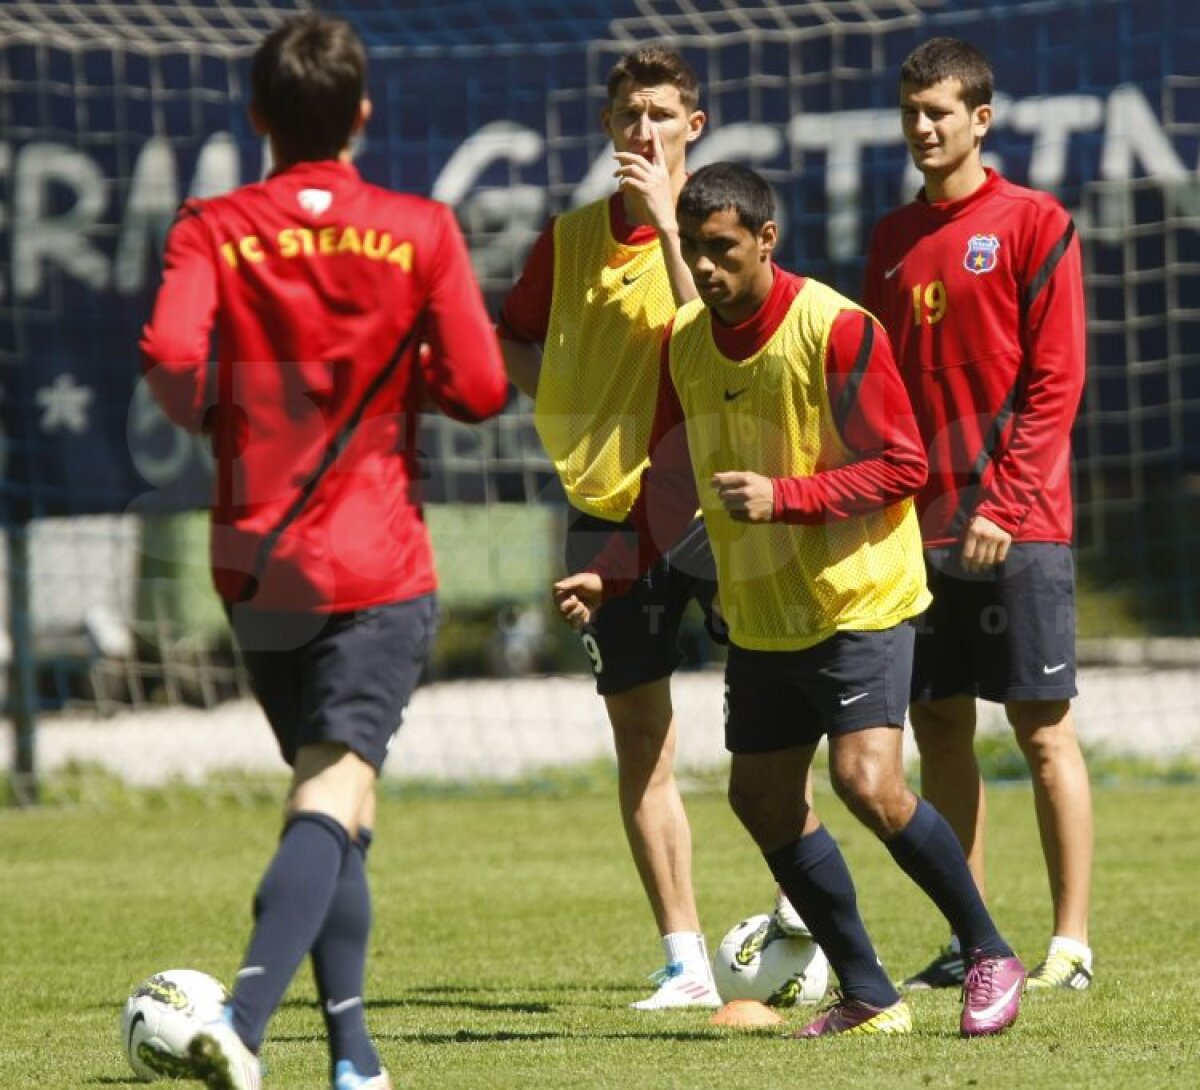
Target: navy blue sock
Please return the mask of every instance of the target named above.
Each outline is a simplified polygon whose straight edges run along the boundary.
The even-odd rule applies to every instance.
[[[321,929],[332,901],[348,843],[348,832],[330,816],[303,811],[292,816],[285,828],[274,856],[261,881],[255,899],[255,925],[243,964],[237,975],[233,993],[233,1025],[243,1042],[256,1053],[261,1045],[270,1018]]]
[[[350,1060],[359,1074],[370,1077],[380,1073],[379,1059],[366,1028],[363,996],[366,956],[372,916],[369,888],[365,868],[365,859],[372,837],[371,831],[362,829],[346,852],[333,900],[323,927],[312,948],[312,964],[329,1041],[331,1066],[340,1060]]]
[[[899,999],[898,993],[880,965],[858,910],[855,889],[843,856],[834,839],[822,825],[816,831],[764,856],[773,875],[808,926],[837,976],[844,996],[879,1007],[889,1006]]]
[[[976,951],[991,955],[1010,956],[1013,952],[1000,935],[976,887],[961,847],[951,827],[934,807],[920,798],[912,819],[900,833],[885,843],[896,862],[935,904],[946,918],[962,946],[964,954]]]

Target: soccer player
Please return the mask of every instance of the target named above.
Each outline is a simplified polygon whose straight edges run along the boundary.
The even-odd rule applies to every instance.
[[[882,968],[857,910],[854,886],[840,850],[805,797],[804,786],[820,738],[828,735],[831,783],[853,814],[880,838],[899,865],[938,906],[970,950],[960,1030],[965,1037],[999,1033],[1017,1017],[1025,970],[991,920],[953,832],[938,812],[906,787],[901,746],[914,636],[910,622],[929,603],[912,495],[925,480],[925,456],[886,337],[869,315],[822,283],[786,272],[771,260],[777,237],[770,186],[756,173],[737,164],[717,163],[698,170],[681,190],[677,210],[682,251],[701,298],[680,308],[663,346],[663,370],[646,474],[632,517],[641,532],[636,565],[624,540],[615,536],[587,570],[554,586],[561,614],[576,627],[605,612],[630,583],[629,570],[644,570],[700,501],[713,548],[730,643],[726,674],[726,744],[731,752],[730,803],[837,973],[842,991],[798,1036],[910,1032],[911,1012]]]
[[[1093,828],[1088,775],[1072,721],[1070,701],[1075,694],[1075,623],[1069,443],[1084,380],[1085,325],[1079,241],[1067,212],[1051,196],[1014,185],[982,163],[981,148],[992,119],[993,74],[983,53],[964,41],[936,37],[915,49],[900,70],[901,125],[924,186],[914,201],[882,219],[872,234],[864,300],[889,334],[927,448],[930,474],[917,499],[933,605],[919,631],[915,653],[911,717],[920,754],[922,792],[953,825],[983,892],[985,797],[973,746],[977,698],[1002,703],[1032,774],[1035,807],[1053,905],[1053,934],[1047,955],[1030,973],[1028,987],[1087,988],[1093,976],[1088,924]],[[904,982],[910,987],[960,986],[965,971],[959,935],[929,965]]]
[[[614,147],[618,188],[613,195],[555,218],[536,241],[521,276],[504,304],[498,329],[508,373],[516,385],[535,400],[535,427],[558,472],[571,508],[565,561],[571,573],[585,568],[614,527],[624,526],[639,489],[659,377],[657,361],[661,332],[679,304],[696,294],[678,247],[674,201],[686,177],[685,150],[704,130],[697,77],[681,55],[650,45],[627,55],[610,71],[601,122]],[[638,1010],[719,1005],[692,887],[690,829],[673,771],[677,732],[668,679],[681,660],[677,639],[682,612],[693,598],[705,609],[711,632],[714,583],[711,554],[699,520],[694,521],[651,574],[581,636],[613,729],[619,780],[619,803],[628,842],[662,940],[667,966],[653,977],[659,986],[652,995],[633,1004]]]
[[[477,421],[501,411],[508,388],[497,343],[452,210],[431,201],[365,184],[349,160],[348,144],[369,118],[363,45],[345,22],[309,14],[290,19],[266,37],[252,61],[250,118],[270,142],[274,167],[268,179],[214,199],[186,201],[167,241],[164,278],[141,343],[149,383],[173,422],[211,434],[216,463],[211,553],[215,582],[228,610],[256,693],[292,773],[283,833],[255,896],[253,933],[224,1018],[204,1028],[190,1044],[190,1056],[211,1090],[258,1090],[262,1076],[257,1055],[272,1014],[305,956],[310,954],[329,1040],[334,1090],[391,1090],[363,1019],[363,982],[371,908],[364,863],[372,835],[375,780],[426,658],[436,623],[433,556],[420,509],[415,431],[418,411],[427,399],[458,420]],[[210,375],[209,340],[215,329],[219,359]]]

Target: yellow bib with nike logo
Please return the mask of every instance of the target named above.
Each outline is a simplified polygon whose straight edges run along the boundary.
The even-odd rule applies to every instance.
[[[734,645],[751,650],[797,650],[810,647],[841,630],[882,630],[921,613],[929,603],[919,528],[911,497],[869,514],[816,525],[736,522],[727,515],[709,482],[715,471],[751,471],[770,477],[805,476],[855,460],[837,432],[825,382],[825,354],[832,325],[840,312],[856,305],[826,286],[808,279],[792,302],[787,315],[766,345],[746,361],[730,361],[713,342],[711,311],[695,300],[678,311],[670,343],[670,371],[685,414],[690,452],[704,519],[715,555],[722,606]]]
[[[645,465],[658,388],[662,333],[676,309],[659,241],[637,246],[620,245],[612,236],[607,199],[561,215],[555,222],[553,296],[535,403],[535,427],[574,508],[615,523],[624,520],[636,499]]]

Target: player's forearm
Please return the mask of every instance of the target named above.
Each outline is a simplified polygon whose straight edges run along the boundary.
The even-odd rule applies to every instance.
[[[204,429],[204,416],[213,398],[209,383],[211,339],[217,304],[217,288],[212,256],[198,203],[187,202],[167,237],[162,281],[156,294],[153,311],[142,332],[139,344],[143,371],[156,398],[171,422],[196,433]]]
[[[691,273],[684,260],[681,253],[677,226],[673,224],[668,227],[658,229],[658,233],[664,260],[675,303],[677,308],[698,296]]]
[[[884,508],[915,494],[926,481],[927,465],[923,452],[918,449],[897,447],[843,466],[821,471],[812,475],[774,479],[775,507],[774,521],[798,524],[819,524],[859,516]]]
[[[211,365],[207,359],[187,361],[159,361],[147,353],[147,341],[143,337],[143,369],[152,393],[168,419],[185,430],[198,433],[204,430],[206,413],[211,406],[211,392],[208,380]]]
[[[531,343],[514,341],[501,336],[499,341],[505,369],[509,379],[516,387],[532,399],[536,399],[542,359],[541,347]]]
[[[139,346],[143,370],[152,392],[168,418],[177,425],[193,432],[201,431],[211,392],[209,386],[209,349],[211,340],[207,308],[199,316],[188,304],[190,294],[178,278],[168,274],[157,300],[151,321],[144,327]]]
[[[1016,534],[1030,510],[1047,491],[1062,486],[1068,475],[1070,450],[1069,429],[1026,427],[1019,427],[1003,456],[997,462],[993,472],[974,509],[974,513],[984,516],[1010,533]]]
[[[1049,487],[1057,487],[1066,474],[1070,450],[1070,437],[1083,389],[1082,345],[1077,356],[1068,356],[1071,346],[1060,341],[1045,346],[1027,381],[1025,395],[1016,408],[1012,433],[982,491],[975,511],[1012,533],[1018,529],[1029,511]]]

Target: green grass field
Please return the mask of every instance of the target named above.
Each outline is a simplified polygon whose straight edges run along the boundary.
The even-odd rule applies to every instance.
[[[1098,978],[1091,992],[1030,997],[1014,1030],[999,1038],[964,1042],[957,1037],[957,994],[934,993],[913,999],[917,1030],[910,1038],[800,1041],[713,1029],[702,1012],[634,1013],[625,1007],[645,993],[661,952],[621,836],[612,781],[605,773],[507,791],[496,788],[456,794],[415,789],[384,799],[371,861],[376,910],[369,988],[371,1025],[398,1087],[460,1090],[503,1087],[710,1088],[837,1087],[1193,1087],[1200,1081],[1200,984],[1196,975],[1200,786],[1099,785],[1094,925]],[[195,966],[229,981],[243,951],[252,890],[277,834],[275,792],[227,784],[206,801],[196,791],[112,792],[87,803],[0,813],[0,1089],[134,1086],[118,1042],[118,1013],[130,986],[156,969]],[[824,790],[817,804],[843,845],[859,884],[861,905],[885,965],[897,976],[920,966],[944,938],[944,926],[887,855]],[[768,873],[711,782],[687,794],[696,843],[696,882],[710,944],[746,913],[768,910],[773,887]],[[991,793],[991,903],[1006,933],[1029,962],[1040,957],[1050,924],[1028,785],[996,787]],[[268,1090],[320,1090],[328,1086],[323,1037],[306,968],[276,1017],[265,1050]]]

